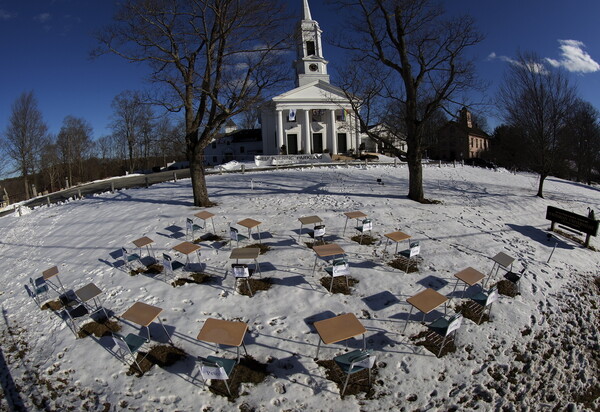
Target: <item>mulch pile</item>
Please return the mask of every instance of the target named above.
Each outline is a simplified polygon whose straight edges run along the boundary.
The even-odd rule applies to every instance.
[[[251,278],[247,280],[249,281],[250,287],[252,291],[252,295],[256,294],[257,291],[264,291],[268,290],[272,287],[272,283],[270,278],[261,278],[257,279]],[[237,284],[237,292],[245,296],[251,296],[246,283],[246,280],[240,280]]]
[[[369,373],[367,369],[365,370],[352,374],[349,380],[345,391],[344,396],[352,395],[356,395],[360,393],[366,393],[366,399],[373,399],[375,392],[373,385],[369,385]],[[317,364],[326,369],[326,378],[337,385],[341,394],[347,375],[343,373],[343,372],[333,360],[318,360]],[[377,368],[377,363],[371,370],[371,383],[375,382],[375,379],[378,373]]]
[[[359,280],[349,276],[348,279],[348,286],[346,285],[346,276],[341,276],[335,277],[328,276],[320,278],[321,285],[329,291],[333,279],[333,284],[332,293],[340,293],[346,295],[351,295],[351,288],[358,284]]]
[[[409,262],[409,259],[403,256],[397,256],[394,260],[388,263],[388,266],[398,269],[404,272],[411,273],[418,272],[418,263],[419,259],[411,259]],[[408,270],[406,269],[408,264]]]
[[[240,363],[234,367],[233,373],[228,382],[229,387],[231,391],[231,397],[228,393],[224,381],[218,380],[210,380],[209,390],[214,394],[226,397],[231,401],[235,400],[241,395],[247,394],[244,392],[240,393],[240,390],[243,383],[258,384],[264,381],[269,375],[267,371],[267,365],[259,362],[250,356],[245,356],[240,359]]]
[[[182,285],[190,283],[197,284],[209,283],[212,279],[212,275],[203,273],[190,273],[190,277],[182,278],[178,278],[170,284],[174,287],[182,286]]]
[[[143,352],[137,352],[137,362],[139,363],[141,370],[138,369],[134,362],[126,374],[131,375],[135,374],[136,376],[140,377],[151,369],[155,365],[164,368],[172,365],[181,360],[185,359],[189,355],[181,349],[171,345],[159,345],[151,348],[147,353]]]
[[[117,332],[122,329],[118,322],[111,320],[105,319],[100,322],[94,320],[90,322],[83,325],[78,332],[78,338],[84,338],[91,335],[100,338],[106,336],[111,336],[113,332]]]

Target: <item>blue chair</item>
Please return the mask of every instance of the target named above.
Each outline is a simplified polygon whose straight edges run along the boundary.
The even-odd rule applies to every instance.
[[[248,279],[252,276],[252,272],[246,264],[237,264],[233,263],[232,266],[232,271],[235,278],[235,283],[234,287],[237,291],[237,285],[238,279],[246,281],[247,287],[251,296],[253,296],[251,288]]]
[[[504,278],[514,284],[518,289],[518,293],[521,294],[520,282],[522,278],[524,278],[526,274],[526,268],[523,268],[521,272],[519,273],[508,271],[504,276]]]
[[[498,300],[499,296],[497,286],[496,286],[486,292],[484,291],[478,293],[471,298],[470,305],[473,309],[481,312],[477,324],[480,324],[481,321],[486,310],[487,310],[491,321],[491,307],[494,302]]]
[[[434,343],[439,344],[439,351],[436,356],[439,358],[446,343],[452,341],[456,344],[456,332],[460,327],[462,323],[463,317],[461,314],[456,314],[448,318],[444,317],[438,318],[427,326],[429,330],[428,338],[432,339]]]
[[[30,280],[31,290],[31,294],[34,300],[39,306],[41,303],[40,296],[49,293],[49,288],[47,284],[42,277],[35,279],[34,281],[31,277]]]
[[[194,222],[191,218],[186,218],[186,239],[191,231],[191,236],[192,241],[194,240],[195,236],[195,231],[197,230],[199,231],[203,230],[203,227],[195,223]]]
[[[234,241],[237,243],[237,247],[239,247],[239,244],[240,240],[244,240],[248,239],[248,237],[241,234],[239,232],[237,228],[231,226],[231,224],[230,223],[229,230],[229,231],[231,243],[230,246]]]
[[[332,288],[335,277],[345,276],[348,289],[349,288],[348,277],[350,274],[349,266],[347,260],[344,258],[338,258],[340,259],[335,259],[330,267],[325,267],[325,271],[331,276],[330,294],[332,292]]]
[[[325,225],[315,225],[314,228],[313,233],[313,237],[315,241],[315,244],[319,239],[323,245],[325,242],[324,237],[326,233]]]
[[[341,394],[343,398],[350,376],[367,368],[369,372],[369,386],[371,383],[371,368],[373,367],[375,360],[375,356],[373,355],[371,350],[355,350],[335,357],[334,362],[339,366],[343,373],[347,375]]]
[[[362,239],[365,232],[367,232],[371,233],[373,227],[373,223],[371,219],[365,218],[367,219],[362,220],[362,224],[361,225],[356,227],[356,231],[357,230],[361,233],[360,242],[358,242],[362,244]]]
[[[185,264],[177,260],[173,260],[171,256],[163,252],[163,269],[165,277],[165,282],[169,276],[174,278],[176,272],[185,269]]]
[[[407,259],[407,267],[404,273],[408,273],[408,271],[410,264],[410,262],[414,257],[416,261],[416,257],[420,254],[420,244],[418,241],[410,242],[409,249],[405,250],[399,252],[399,254]]]
[[[122,252],[122,257],[125,264],[128,269],[131,270],[133,269],[132,263],[136,261],[140,263],[141,265],[141,258],[139,254],[135,253],[130,253],[127,248],[123,247],[121,248]]]
[[[130,356],[142,374],[142,370],[137,360],[135,355],[139,350],[147,341],[144,337],[134,334],[130,333],[125,337],[117,333],[113,333],[112,337],[117,349],[115,352],[120,359],[127,365],[128,365],[126,358],[128,356]],[[147,352],[146,355],[140,360],[142,360],[147,356]]]
[[[200,372],[204,385],[206,385],[206,381],[210,379],[223,380],[227,389],[229,396],[231,396],[230,386],[229,388],[228,380],[232,378],[234,369],[237,363],[235,359],[227,359],[213,356],[209,356],[206,358],[198,358],[200,363]]]

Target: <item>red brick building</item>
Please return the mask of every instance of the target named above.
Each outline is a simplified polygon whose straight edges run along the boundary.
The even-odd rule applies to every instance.
[[[439,129],[436,143],[428,150],[430,157],[443,160],[461,160],[471,158],[479,158],[483,152],[489,150],[490,140],[490,136],[482,130],[473,122],[471,113],[464,107],[460,112],[457,121],[449,121]]]

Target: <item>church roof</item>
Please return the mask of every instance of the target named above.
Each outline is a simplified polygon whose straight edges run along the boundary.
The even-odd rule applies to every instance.
[[[310,102],[336,103],[348,102],[349,99],[347,98],[342,89],[322,80],[318,80],[293,89],[277,96],[272,99],[275,103]]]

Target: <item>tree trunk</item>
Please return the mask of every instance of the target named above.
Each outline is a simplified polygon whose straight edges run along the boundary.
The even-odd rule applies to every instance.
[[[419,202],[423,202],[424,198],[423,185],[422,183],[423,179],[422,171],[421,158],[420,152],[417,153],[413,150],[408,149],[408,153],[407,160],[409,172],[409,191],[408,195],[409,199]]]
[[[544,182],[547,176],[548,175],[543,174],[540,174],[538,189],[538,191],[536,195],[537,197],[544,198],[543,193],[543,188]]]
[[[25,193],[25,199],[28,200],[30,199],[30,191],[28,181],[28,175],[24,173],[23,178]]]
[[[190,158],[190,169],[192,184],[194,203],[195,206],[204,207],[209,207],[214,205],[209,199],[206,183],[204,164],[204,148],[201,149],[197,146],[194,151],[192,160]]]

